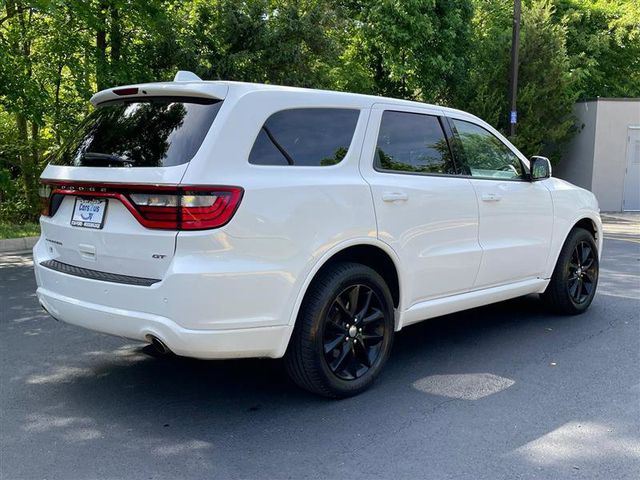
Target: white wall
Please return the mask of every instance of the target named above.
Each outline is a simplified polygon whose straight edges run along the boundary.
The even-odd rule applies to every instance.
[[[558,164],[553,170],[553,175],[566,180],[585,189],[591,190],[592,186],[594,148],[598,102],[594,101],[578,102],[574,108],[574,114],[577,118],[576,125],[578,132],[569,144],[567,152]]]
[[[627,135],[629,126],[640,126],[640,99],[611,99],[599,98],[577,103],[574,109],[579,131],[569,145],[567,152],[554,170],[554,175],[584,188],[591,190],[597,197],[602,211],[622,211],[623,195],[626,161]]]
[[[623,203],[623,192],[627,158],[626,158],[628,126],[640,126],[640,99],[623,99],[615,100],[599,99],[598,104],[593,167],[592,190],[598,199],[602,211],[621,211]]]

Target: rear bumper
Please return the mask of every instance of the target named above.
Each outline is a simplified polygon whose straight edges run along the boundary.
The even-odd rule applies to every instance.
[[[34,248],[34,268],[38,287],[37,295],[42,306],[57,320],[101,332],[135,340],[150,342],[150,336],[156,337],[175,353],[182,356],[210,359],[262,357],[280,358],[284,355],[294,325],[289,325],[287,312],[290,302],[281,300],[289,292],[277,289],[285,283],[264,272],[249,275],[244,271],[234,271],[214,253],[210,254],[176,256],[163,279],[149,285],[128,284],[108,278],[79,275],[75,272],[43,266],[51,264],[52,257],[42,238]]]
[[[283,355],[290,334],[288,326],[279,326],[225,330],[192,330],[183,328],[168,318],[156,315],[99,305],[64,296],[40,287],[36,290],[38,298],[43,307],[56,319],[92,330],[136,340],[150,342],[150,336],[156,337],[166,344],[172,352],[178,355],[207,359],[258,357],[268,357],[277,358]]]

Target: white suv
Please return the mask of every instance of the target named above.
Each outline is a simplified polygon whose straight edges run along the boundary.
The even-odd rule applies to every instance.
[[[586,310],[595,294],[603,232],[596,199],[591,193],[550,176],[549,160],[536,156],[530,161],[492,127],[469,113],[421,103],[354,94],[222,81],[202,81],[190,72],[179,72],[173,82],[134,85],[101,91],[91,99],[96,108],[42,174],[45,207],[41,219],[42,235],[34,250],[38,300],[54,318],[94,330],[154,344],[158,349],[196,358],[282,357],[294,381],[304,388],[326,396],[341,397],[356,394],[371,384],[389,356],[394,332],[424,319],[528,294],[543,293],[544,301],[563,313],[574,314]]]

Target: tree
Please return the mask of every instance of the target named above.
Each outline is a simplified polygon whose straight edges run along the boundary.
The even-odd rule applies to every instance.
[[[640,2],[625,0],[558,0],[555,15],[555,22],[567,25],[567,48],[572,75],[576,77],[576,91],[581,98],[601,96],[608,97],[640,97]]]
[[[351,23],[345,51],[336,81],[339,88],[354,91],[434,102],[449,103],[455,98],[464,78],[471,37],[470,23],[472,10],[470,2],[458,0],[436,0],[432,1],[414,0],[381,0],[373,2],[359,1],[344,2],[353,19]]]
[[[555,10],[550,0],[534,0],[523,5],[519,73],[517,135],[510,139],[527,155],[548,154],[554,162],[559,160],[563,148],[574,132],[572,110],[576,97],[566,49],[566,27],[553,21]],[[511,2],[506,0],[495,2],[478,2],[477,7],[474,42],[469,79],[460,106],[473,112],[504,132],[508,132],[508,82],[509,52],[511,41]]]

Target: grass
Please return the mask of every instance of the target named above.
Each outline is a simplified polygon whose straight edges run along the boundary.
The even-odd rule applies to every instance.
[[[0,239],[19,238],[23,237],[40,236],[40,228],[39,224],[35,223],[29,223],[17,225],[15,224],[0,223]]]

